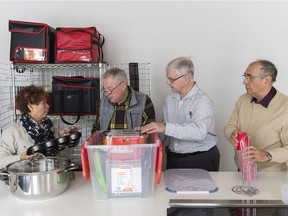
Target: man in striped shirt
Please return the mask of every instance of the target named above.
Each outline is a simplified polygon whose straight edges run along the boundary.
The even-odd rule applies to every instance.
[[[214,103],[206,93],[200,89],[194,80],[194,67],[192,61],[188,58],[184,57],[180,57],[173,60],[167,65],[166,70],[167,83],[173,92],[173,93],[166,98],[166,103],[163,109],[164,119],[164,123],[158,123],[154,122],[140,128],[142,133],[155,133],[153,132],[163,133],[170,138],[168,148],[166,148],[167,158],[166,169],[177,168],[197,168],[204,169],[208,171],[219,171],[220,155],[217,145],[216,147],[217,139],[215,128]]]

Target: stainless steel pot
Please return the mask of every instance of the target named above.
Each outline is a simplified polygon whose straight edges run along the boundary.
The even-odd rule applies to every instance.
[[[10,164],[6,166],[6,172],[1,171],[0,175],[9,175],[9,184],[10,192],[15,196],[20,199],[31,200],[36,200],[47,199],[55,196],[63,192],[67,187],[69,183],[69,171],[79,169],[79,165],[71,164],[70,160],[66,158],[56,157],[40,157],[30,159],[17,161]]]

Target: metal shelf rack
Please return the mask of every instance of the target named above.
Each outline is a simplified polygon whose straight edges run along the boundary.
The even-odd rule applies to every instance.
[[[100,84],[99,88],[101,88],[101,76],[106,70],[112,67],[118,67],[124,69],[129,79],[129,63],[109,64],[104,62],[102,63],[72,63],[50,64],[13,63],[10,65],[12,81],[11,96],[13,115],[13,122],[17,122],[20,113],[15,108],[14,99],[19,90],[25,86],[33,84],[44,86],[48,91],[52,91],[52,76],[74,76],[93,77],[100,78]],[[70,158],[73,162],[81,164],[81,146],[90,135],[91,133],[92,126],[97,116],[90,115],[92,116],[81,116],[80,120],[78,121],[77,126],[81,128],[82,137],[78,146],[73,148],[66,148],[63,152],[62,150],[59,155]],[[139,73],[139,91],[144,93],[150,96],[151,90],[151,70],[150,63],[138,63]],[[53,121],[55,128],[59,131],[69,127],[68,125],[64,124],[59,116],[52,115],[48,117]],[[75,121],[76,116],[63,116],[65,120],[71,122]],[[130,80],[128,80],[128,84],[130,84]]]

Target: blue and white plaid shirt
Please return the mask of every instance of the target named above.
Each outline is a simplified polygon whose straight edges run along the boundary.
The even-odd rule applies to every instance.
[[[211,98],[202,90],[195,84],[194,86],[187,94],[183,99],[181,99],[179,93],[174,93],[170,95],[166,98],[166,103],[163,109],[164,119],[166,126],[165,135],[170,136],[169,148],[172,152],[179,153],[191,153],[201,151],[206,151],[215,146],[217,142],[217,138],[215,128],[214,104]]]

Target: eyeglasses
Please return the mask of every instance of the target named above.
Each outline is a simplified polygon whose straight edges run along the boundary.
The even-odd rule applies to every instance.
[[[103,86],[101,89],[101,92],[104,94],[110,95],[111,94],[123,83],[123,81],[121,82],[115,87],[111,90],[105,90]]]
[[[249,74],[244,74],[242,75],[243,79],[244,80],[248,80],[246,81],[250,82],[255,78],[262,78],[262,76],[256,76]]]
[[[167,80],[171,82],[172,83],[173,83],[184,76],[188,74],[184,74],[178,77],[173,79],[174,78],[171,78],[167,77]]]

